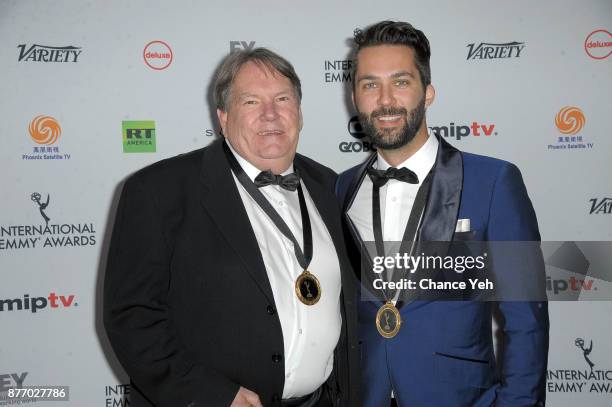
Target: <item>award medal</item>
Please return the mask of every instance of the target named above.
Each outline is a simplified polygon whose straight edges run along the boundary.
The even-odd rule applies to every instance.
[[[300,247],[299,243],[285,222],[250,178],[246,174],[224,141],[223,148],[226,157],[235,176],[244,188],[266,214],[284,236],[293,242],[295,256],[303,271],[297,278],[295,282],[295,293],[299,300],[304,304],[309,306],[314,305],[320,300],[322,291],[320,283],[316,276],[309,271],[308,267],[312,259],[313,253],[313,242],[311,224],[302,188],[299,182],[297,187],[302,223],[303,232],[304,252]]]

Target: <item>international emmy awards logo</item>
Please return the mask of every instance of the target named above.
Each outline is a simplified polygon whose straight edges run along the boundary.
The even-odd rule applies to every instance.
[[[44,211],[47,207],[48,206],[50,197],[48,193],[47,197],[46,202],[42,203],[41,200],[42,197],[40,193],[36,192],[35,192],[31,194],[31,200],[38,205],[39,209],[41,215],[45,221],[47,226],[50,220],[50,218],[48,217]]]
[[[589,365],[592,373],[595,364],[589,359],[588,355],[591,353],[593,346],[592,340],[591,339],[589,347],[585,349],[584,345],[586,344],[582,338],[576,338],[575,341],[575,345],[583,351],[583,355],[586,361]]]

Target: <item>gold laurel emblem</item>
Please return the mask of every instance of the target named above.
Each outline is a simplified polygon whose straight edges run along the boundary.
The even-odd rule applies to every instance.
[[[296,280],[295,285],[295,291],[297,296],[300,301],[306,305],[313,305],[317,303],[321,297],[321,287],[319,281],[316,276],[311,273],[307,270],[304,270]]]
[[[401,316],[398,309],[389,301],[380,307],[376,315],[376,327],[381,336],[388,339],[396,336],[400,329],[402,323]]]

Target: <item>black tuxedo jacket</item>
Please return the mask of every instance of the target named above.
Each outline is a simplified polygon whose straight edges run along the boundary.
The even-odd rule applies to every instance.
[[[107,333],[116,354],[132,381],[131,406],[178,407],[229,406],[241,385],[256,392],[265,406],[278,406],[284,386],[283,336],[271,288],[257,242],[222,148],[222,140],[217,140],[208,147],[154,164],[129,177],[122,192],[111,242],[104,291],[104,321]],[[334,195],[335,172],[305,157],[297,155],[294,162],[333,239],[342,272],[342,331],[335,353],[334,370],[326,384],[326,389],[339,406],[358,406],[359,360],[357,342],[354,279],[345,251],[339,211]]]

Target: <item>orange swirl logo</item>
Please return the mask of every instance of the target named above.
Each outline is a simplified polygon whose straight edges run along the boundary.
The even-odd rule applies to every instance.
[[[32,140],[39,144],[44,144],[48,145],[53,144],[57,141],[61,134],[61,128],[57,120],[49,116],[39,115],[32,120],[29,127],[29,132]]]
[[[556,116],[555,123],[559,131],[564,134],[575,134],[582,130],[585,124],[586,119],[583,113],[579,108],[571,106],[566,106],[560,110]]]

